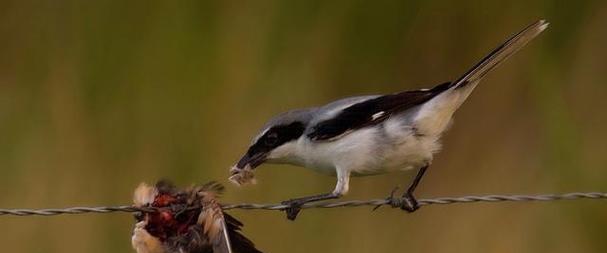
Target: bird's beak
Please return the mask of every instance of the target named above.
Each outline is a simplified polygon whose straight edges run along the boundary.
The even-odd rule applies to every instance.
[[[233,166],[231,170],[232,174],[238,173],[238,171],[243,170],[252,170],[256,168],[258,166],[265,162],[266,157],[266,153],[259,153],[251,155],[252,154],[247,153],[241,158],[237,164]]]

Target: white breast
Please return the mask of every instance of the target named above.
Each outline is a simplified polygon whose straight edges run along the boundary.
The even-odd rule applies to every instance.
[[[312,169],[325,174],[335,174],[336,170],[346,170],[351,172],[355,175],[370,175],[399,170],[405,170],[419,168],[431,160],[433,153],[440,147],[435,139],[415,136],[411,127],[406,125],[402,118],[389,119],[377,126],[357,130],[334,141],[326,142],[316,142],[304,137],[300,138],[295,144],[295,156],[288,162]]]

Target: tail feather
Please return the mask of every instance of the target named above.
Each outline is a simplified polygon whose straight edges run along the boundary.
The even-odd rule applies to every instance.
[[[510,38],[494,50],[461,77],[447,86],[449,87],[438,86],[434,89],[446,89],[422,105],[414,119],[418,133],[433,136],[437,136],[447,129],[451,120],[453,114],[467,98],[479,82],[481,78],[500,63],[519,50],[531,40],[544,30],[548,24],[544,20],[540,20],[525,28],[520,32]]]
[[[463,87],[470,83],[475,83],[478,81],[499,64],[518,51],[548,27],[549,23],[544,20],[539,20],[528,26],[526,28],[514,35],[495,49],[469,70],[462,76],[451,84],[452,87],[457,88]]]

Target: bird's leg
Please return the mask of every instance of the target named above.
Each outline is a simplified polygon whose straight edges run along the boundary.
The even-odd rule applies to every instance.
[[[349,178],[350,174],[349,171],[345,171],[341,172],[338,169],[337,174],[338,180],[334,191],[330,193],[316,195],[298,198],[292,199],[285,201],[280,203],[288,206],[285,210],[287,214],[287,218],[294,221],[301,210],[302,206],[306,203],[326,200],[339,198],[348,192],[349,186]]]
[[[401,209],[406,211],[409,212],[413,212],[419,209],[419,204],[413,194],[417,186],[421,180],[428,167],[428,165],[423,166],[425,167],[420,168],[415,178],[407,190],[403,195],[402,198],[403,203],[402,201]]]

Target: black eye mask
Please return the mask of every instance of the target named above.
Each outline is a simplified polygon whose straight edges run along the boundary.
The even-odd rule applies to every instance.
[[[290,141],[297,139],[302,136],[305,129],[305,125],[300,122],[294,122],[287,125],[281,125],[275,126],[268,130],[254,145],[250,147],[249,151],[249,155],[254,155],[260,153],[267,153],[275,148],[280,146]]]

